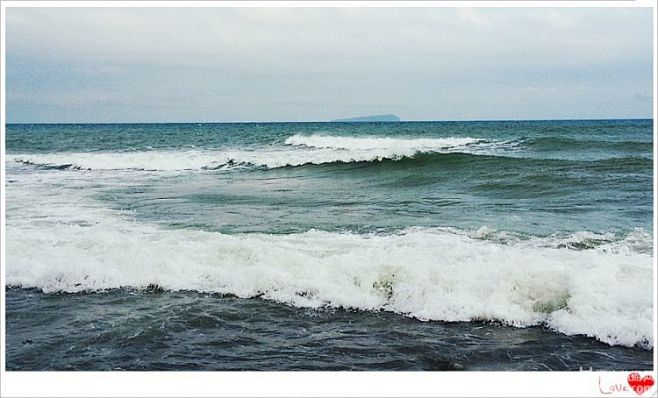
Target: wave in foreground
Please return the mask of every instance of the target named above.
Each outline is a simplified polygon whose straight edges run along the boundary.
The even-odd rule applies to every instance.
[[[603,235],[576,234],[566,238],[538,238],[500,242],[506,234],[485,229],[468,233],[445,229],[409,229],[393,235],[363,235],[314,231],[289,235],[248,234],[232,235],[190,230],[170,230],[126,220],[107,209],[85,207],[67,222],[60,218],[44,228],[43,221],[33,224],[11,223],[7,226],[6,283],[10,286],[41,289],[45,292],[94,292],[117,288],[145,289],[154,286],[167,290],[191,290],[269,299],[301,307],[341,307],[362,310],[387,310],[426,320],[457,321],[498,321],[519,327],[542,324],[565,334],[583,334],[612,345],[653,347],[652,256],[645,252],[638,252],[633,245],[650,246],[650,236],[640,230],[620,240]],[[578,243],[590,242],[592,250]]]

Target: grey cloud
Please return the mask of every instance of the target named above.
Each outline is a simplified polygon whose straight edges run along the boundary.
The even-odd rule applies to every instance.
[[[405,119],[452,119],[515,118],[646,117],[651,115],[652,62],[652,18],[650,9],[500,8],[275,8],[9,8],[7,14],[7,95],[9,120],[17,122],[46,121],[148,121],[325,120],[358,113],[397,113]],[[637,94],[650,96],[648,100],[622,101]],[[74,106],[77,120],[62,119],[70,117]]]

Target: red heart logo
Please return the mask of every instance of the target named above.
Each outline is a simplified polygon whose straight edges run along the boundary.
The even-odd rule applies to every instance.
[[[654,379],[651,375],[647,375],[642,378],[638,372],[634,372],[629,374],[627,380],[630,387],[639,395],[640,395],[649,390],[654,384]]]

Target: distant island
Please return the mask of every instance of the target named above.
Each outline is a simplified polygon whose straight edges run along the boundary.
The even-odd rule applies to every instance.
[[[336,119],[330,121],[332,122],[399,122],[400,118],[398,116],[391,114],[385,114],[383,115],[373,115],[357,117],[344,119]]]

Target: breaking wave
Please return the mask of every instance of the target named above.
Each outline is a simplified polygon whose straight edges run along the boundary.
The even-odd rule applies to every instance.
[[[363,310],[386,310],[426,320],[457,321],[490,320],[521,327],[541,324],[566,334],[583,334],[612,345],[653,347],[652,322],[653,318],[651,236],[640,229],[624,237],[583,232],[561,237],[525,237],[484,227],[474,231],[445,228],[413,228],[386,235],[342,233],[317,231],[286,235],[253,234],[233,235],[186,229],[171,230],[131,221],[113,211],[99,207],[70,205],[60,211],[22,204],[23,211],[30,213],[32,221],[9,222],[7,226],[6,283],[11,286],[40,289],[46,292],[94,292],[117,288],[188,290],[270,299],[300,307],[339,307]]]
[[[113,170],[131,169],[157,171],[202,170],[222,169],[245,165],[270,168],[316,164],[364,162],[410,158],[423,153],[482,153],[495,150],[497,144],[471,138],[415,139],[335,137],[331,136],[307,136],[295,135],[288,138],[283,145],[273,145],[251,150],[238,149],[214,150],[143,151],[123,152],[69,152],[34,154],[20,154],[8,155],[7,159],[14,162],[35,165],[48,168],[64,169]]]
[[[405,154],[421,152],[428,152],[439,151],[451,148],[463,148],[466,146],[478,143],[483,143],[484,140],[474,138],[466,137],[432,138],[404,138],[382,137],[351,137],[327,135],[313,135],[307,136],[296,134],[286,139],[284,144],[314,148],[345,150],[370,150],[387,151],[391,153]]]

